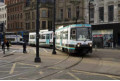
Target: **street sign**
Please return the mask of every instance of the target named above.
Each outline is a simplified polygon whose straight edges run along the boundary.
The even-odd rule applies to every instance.
[[[2,23],[0,23],[0,32],[4,32],[3,31],[4,24]]]

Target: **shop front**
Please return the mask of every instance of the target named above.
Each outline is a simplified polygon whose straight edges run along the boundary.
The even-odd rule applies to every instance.
[[[95,45],[100,48],[109,47],[113,47],[113,30],[94,30],[93,33],[93,41],[94,45],[93,43],[94,47]]]
[[[120,47],[120,23],[113,23],[111,24],[107,24],[93,25],[92,26],[93,32],[92,30],[93,34],[93,40],[94,46],[97,45],[97,47],[101,48],[108,47],[117,48],[115,47]]]

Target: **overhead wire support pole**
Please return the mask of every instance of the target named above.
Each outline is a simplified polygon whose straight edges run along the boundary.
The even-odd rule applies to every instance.
[[[54,15],[53,24],[54,22],[53,31],[53,50],[52,54],[56,54],[55,41],[56,37],[55,36],[55,27],[56,15],[56,0],[54,0]]]
[[[39,19],[40,19],[39,14],[39,8],[40,0],[37,0],[36,3],[36,55],[35,62],[37,63],[41,62],[41,60],[39,56],[39,39],[40,35],[39,37],[39,32],[40,26],[39,28],[40,24]]]

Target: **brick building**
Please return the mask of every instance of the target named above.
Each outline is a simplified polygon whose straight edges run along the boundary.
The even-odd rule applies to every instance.
[[[7,31],[10,32],[16,32],[21,31],[25,29],[23,25],[24,23],[23,13],[23,9],[25,4],[25,0],[6,0],[5,3],[6,1],[7,9],[7,20],[8,20],[7,24],[8,28]]]
[[[40,5],[39,3],[39,7],[40,21],[39,19],[40,23],[40,29],[42,30],[47,29],[51,30],[52,29],[53,21],[52,23],[53,19],[53,0],[41,0]],[[28,2],[26,2],[26,4],[24,8],[24,19],[25,21],[24,26],[27,31],[31,32],[35,32],[36,28],[36,0],[29,0],[31,1],[28,0]]]

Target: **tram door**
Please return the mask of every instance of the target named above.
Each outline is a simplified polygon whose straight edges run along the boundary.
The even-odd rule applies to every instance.
[[[50,35],[48,33],[46,36],[46,44],[50,44]]]

